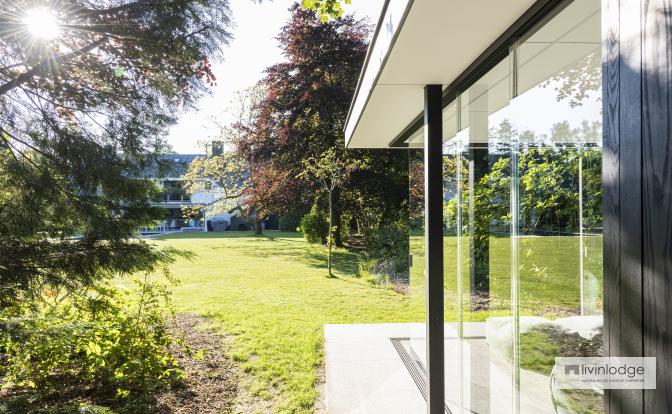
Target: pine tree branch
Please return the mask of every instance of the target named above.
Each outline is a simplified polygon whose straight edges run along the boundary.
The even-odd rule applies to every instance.
[[[103,37],[75,51],[61,55],[54,58],[49,58],[44,60],[29,70],[19,75],[12,80],[0,86],[0,96],[4,95],[10,91],[32,79],[34,77],[42,74],[53,66],[62,64],[66,62],[77,58],[91,51],[102,44],[107,40],[107,37]]]

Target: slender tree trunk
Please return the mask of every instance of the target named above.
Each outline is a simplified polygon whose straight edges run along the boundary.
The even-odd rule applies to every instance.
[[[333,239],[332,240],[333,217],[333,190],[329,189],[329,226],[327,243],[328,245],[328,256],[327,260],[329,277],[333,277],[332,270],[332,264],[331,260]]]
[[[254,222],[255,236],[261,236],[263,232],[262,223],[257,212],[255,209],[254,218]]]
[[[333,231],[334,245],[337,247],[343,247],[341,225],[341,217],[340,192],[340,188],[335,188],[333,191],[333,220],[332,227],[335,222],[335,230]]]

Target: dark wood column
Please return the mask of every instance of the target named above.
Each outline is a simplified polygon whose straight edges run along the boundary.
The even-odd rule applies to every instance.
[[[644,391],[644,409],[646,413],[672,413],[672,0],[649,0],[641,2],[642,50],[641,128],[642,194],[642,244],[643,334],[644,356],[657,357],[657,389]]]
[[[427,413],[432,414],[443,414],[445,409],[444,345],[443,272],[443,166],[442,143],[442,85],[426,85],[425,90],[424,125],[425,133],[424,154],[425,176],[425,216],[426,270],[426,308],[427,320],[426,329],[428,390]]]
[[[657,390],[612,390],[606,393],[606,409],[607,413],[630,414],[645,413],[666,414],[672,412],[672,307],[672,18],[672,0],[602,0],[603,25],[604,155],[603,159],[604,265],[604,283],[606,356],[648,356],[657,358]]]
[[[603,137],[603,157],[604,295],[604,322],[605,356],[641,356],[643,352],[642,345],[642,321],[641,178],[641,52],[639,35],[640,29],[640,1],[603,0]],[[607,390],[605,400],[606,412],[612,414],[631,414],[643,413],[643,392],[639,390]]]

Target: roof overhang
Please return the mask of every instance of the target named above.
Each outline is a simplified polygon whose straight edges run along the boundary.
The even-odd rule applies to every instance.
[[[350,148],[387,148],[393,140],[416,121],[423,108],[424,86],[430,84],[451,85],[521,20],[523,16],[550,2],[545,0],[386,0],[370,46],[351,107],[345,130],[346,146]]]

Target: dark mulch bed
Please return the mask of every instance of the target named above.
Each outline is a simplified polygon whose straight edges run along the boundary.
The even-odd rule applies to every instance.
[[[207,320],[193,315],[177,315],[175,329],[177,334],[182,336],[191,349],[203,351],[202,358],[178,352],[177,360],[186,372],[186,379],[183,387],[166,391],[157,396],[158,409],[156,414],[184,414],[191,413],[216,414],[232,412],[238,390],[238,376],[234,363],[225,354],[224,338],[205,327]]]
[[[155,396],[154,409],[149,409],[146,413],[159,414],[217,414],[234,412],[238,390],[239,376],[232,360],[227,357],[225,350],[226,338],[206,328],[209,320],[192,315],[177,315],[172,331],[177,337],[181,337],[193,352],[176,351],[176,358],[186,374],[184,382],[178,386],[162,391]],[[11,413],[110,413],[106,410],[82,410],[80,406],[92,404],[96,401],[95,390],[69,386],[64,383],[60,392],[46,395],[27,390],[0,390],[0,414]]]

